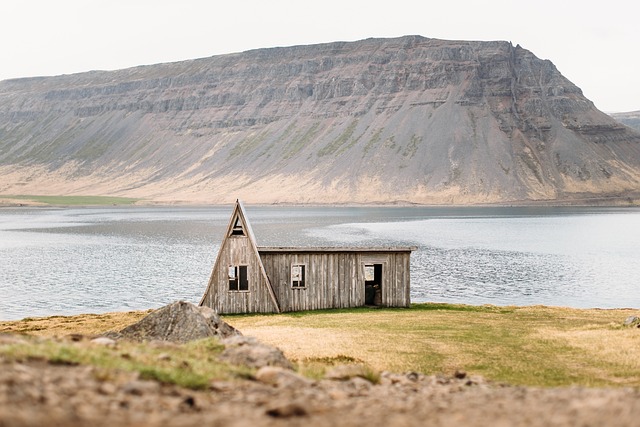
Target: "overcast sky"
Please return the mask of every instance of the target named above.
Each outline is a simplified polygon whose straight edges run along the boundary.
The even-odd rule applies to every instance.
[[[599,109],[608,112],[640,110],[640,2],[636,0],[512,0],[386,0],[325,0],[312,2],[297,0],[178,0],[3,0],[0,4],[0,52],[3,58],[0,67],[0,80],[18,77],[66,74],[99,69],[110,70],[139,65],[190,59],[257,48],[356,40],[372,37],[394,37],[413,34],[442,39],[471,40],[508,40],[531,51],[538,57],[551,60],[564,76],[580,87]]]

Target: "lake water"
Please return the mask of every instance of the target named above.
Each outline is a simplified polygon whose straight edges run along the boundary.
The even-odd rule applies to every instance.
[[[329,246],[412,245],[419,249],[412,254],[411,268],[412,280],[411,297],[414,302],[450,302],[474,304],[519,305],[537,304],[586,308],[640,307],[640,208],[464,208],[386,207],[382,208],[276,207],[247,206],[247,211],[259,246]],[[0,208],[0,320],[36,316],[88,313],[155,308],[180,299],[197,303],[205,289],[212,266],[232,209],[228,206],[203,208],[125,207],[50,209],[44,208]]]

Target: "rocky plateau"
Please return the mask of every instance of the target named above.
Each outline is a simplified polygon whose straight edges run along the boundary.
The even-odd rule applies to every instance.
[[[68,75],[0,81],[0,194],[108,195],[141,198],[151,202],[227,203],[242,197],[247,203],[397,203],[424,204],[523,203],[633,203],[640,200],[640,133],[596,109],[577,86],[562,76],[551,61],[538,59],[532,52],[505,41],[447,41],[414,36],[263,49],[193,60],[112,71],[97,71]]]

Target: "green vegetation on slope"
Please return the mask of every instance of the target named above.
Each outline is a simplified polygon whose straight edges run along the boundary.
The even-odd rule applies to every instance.
[[[51,205],[63,206],[104,205],[129,205],[134,204],[141,199],[119,197],[97,196],[51,196],[29,195],[0,195],[0,199],[19,200]]]

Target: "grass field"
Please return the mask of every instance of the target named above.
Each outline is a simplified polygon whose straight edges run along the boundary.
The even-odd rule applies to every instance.
[[[445,304],[415,304],[409,309],[375,309],[365,308],[292,313],[273,315],[242,315],[224,316],[225,320],[244,333],[281,348],[290,359],[297,363],[301,372],[314,372],[326,365],[342,361],[361,363],[377,371],[387,370],[396,372],[415,371],[431,374],[436,373],[452,374],[457,370],[516,385],[551,386],[627,386],[640,387],[640,361],[636,353],[640,346],[640,329],[623,327],[625,317],[638,314],[636,310],[586,310],[537,306],[524,307],[473,306]],[[147,312],[130,312],[79,316],[26,319],[14,322],[0,322],[0,332],[16,332],[48,336],[76,333],[93,334],[120,328],[144,316]]]
[[[130,205],[135,203],[141,199],[117,197],[97,196],[51,196],[29,195],[0,195],[0,199],[7,201],[18,202],[22,201],[54,206],[82,206],[125,205]]]

